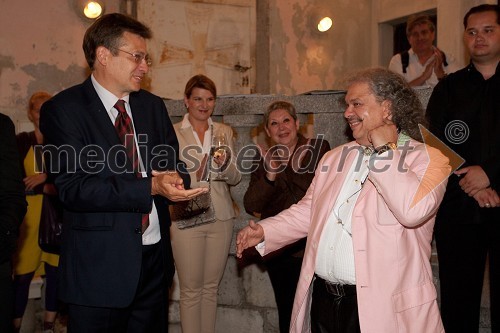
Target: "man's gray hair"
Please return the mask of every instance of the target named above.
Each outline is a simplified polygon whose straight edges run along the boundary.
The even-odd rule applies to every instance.
[[[406,81],[402,76],[384,68],[372,68],[357,72],[346,80],[347,86],[357,83],[367,83],[371,91],[379,103],[386,101],[390,102],[390,109],[392,116],[392,120],[400,131],[414,139],[422,142],[422,137],[418,124],[426,125],[424,114],[424,110],[421,102],[414,89],[410,87]]]

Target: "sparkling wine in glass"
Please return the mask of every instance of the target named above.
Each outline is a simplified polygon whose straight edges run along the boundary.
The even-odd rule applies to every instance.
[[[216,170],[218,174],[213,180],[217,181],[226,180],[227,178],[222,176],[222,171],[228,163],[230,159],[230,150],[228,144],[227,136],[223,133],[218,133],[213,136],[212,145],[212,149],[213,163]]]

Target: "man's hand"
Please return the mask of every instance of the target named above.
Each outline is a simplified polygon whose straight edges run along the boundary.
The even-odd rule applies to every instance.
[[[250,219],[249,225],[238,232],[236,240],[236,257],[241,258],[244,250],[250,247],[254,246],[258,244],[264,240],[264,232],[263,227],[251,220]]]
[[[388,119],[384,119],[384,124],[369,131],[368,135],[368,139],[372,144],[375,149],[390,142],[397,143],[398,136],[397,129],[396,125],[392,121]]]
[[[152,182],[151,195],[161,195],[165,197],[174,202],[185,201],[193,198],[203,193],[208,192],[209,188],[198,188],[187,190],[184,189],[183,181],[177,172],[173,171],[161,171],[163,172],[152,170]]]
[[[421,76],[422,82],[424,82],[430,78],[432,74],[436,64],[436,59],[434,58],[426,67],[424,71]]]
[[[446,74],[443,67],[443,63],[444,59],[443,58],[443,54],[439,49],[435,47],[434,50],[434,55],[435,59],[434,64],[434,68],[433,68],[437,78],[440,79],[444,78],[445,75],[446,77]]]
[[[488,177],[482,168],[477,165],[462,168],[456,171],[455,170],[455,174],[464,177],[458,182],[464,192],[470,196],[474,196],[480,190],[485,189],[490,186],[490,182]]]
[[[478,203],[481,208],[489,208],[500,207],[500,199],[496,191],[490,188],[486,188],[477,192],[473,197]]]

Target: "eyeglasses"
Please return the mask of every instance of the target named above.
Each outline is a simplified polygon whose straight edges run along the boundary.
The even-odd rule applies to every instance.
[[[110,47],[118,51],[120,51],[130,55],[134,58],[134,62],[137,64],[140,64],[144,59],[148,66],[151,66],[152,65],[152,61],[148,54],[145,54],[141,52],[133,53],[117,48],[114,47]]]

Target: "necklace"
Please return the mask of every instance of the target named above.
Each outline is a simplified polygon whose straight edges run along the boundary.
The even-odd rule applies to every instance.
[[[348,230],[346,228],[344,223],[340,217],[340,211],[343,206],[347,203],[349,203],[349,199],[350,199],[355,195],[361,191],[362,187],[352,194],[344,201],[341,204],[338,208],[337,210],[337,214],[333,209],[334,216],[336,219],[338,224],[340,224],[343,230],[352,238],[352,233]]]
[[[368,174],[366,174],[361,182],[360,188],[350,195],[341,203],[337,209],[337,213],[333,208],[333,213],[337,223],[341,225],[342,229],[352,238],[352,234],[346,227],[344,223],[340,217],[340,211],[342,207],[346,204],[349,204],[349,200],[359,193],[361,191],[368,176]]]

